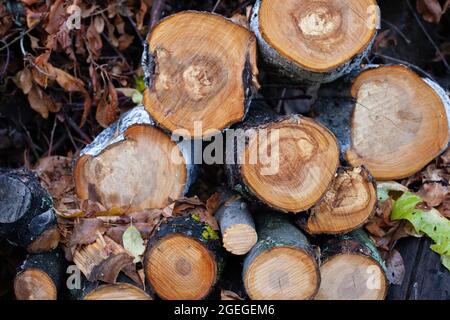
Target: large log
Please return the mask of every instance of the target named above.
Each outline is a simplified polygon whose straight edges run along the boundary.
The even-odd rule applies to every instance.
[[[449,141],[449,127],[448,118],[450,114],[450,99],[439,85],[427,78],[422,78],[406,67],[401,65],[392,66],[370,66],[356,77],[351,84],[344,82],[335,85],[348,99],[326,99],[319,98],[313,109],[314,118],[325,125],[334,132],[340,144],[343,160],[355,167],[362,165],[367,167],[376,180],[395,180],[408,177],[416,173],[445,150]]]
[[[200,221],[200,217],[194,213],[172,218],[162,224],[148,242],[144,260],[144,269],[147,281],[153,290],[160,298],[168,300],[197,300],[206,298],[212,294],[223,267],[222,249],[218,234],[206,223]]]
[[[197,168],[193,163],[192,147],[190,141],[175,142],[161,130],[154,127],[152,121],[143,106],[139,106],[126,113],[114,124],[105,130],[89,145],[83,150],[75,165],[74,172],[75,186],[78,197],[82,200],[89,200],[100,203],[108,210],[114,209],[128,212],[153,208],[162,208],[169,204],[172,199],[178,199],[186,193],[196,176]]]
[[[224,248],[231,253],[237,255],[244,255],[257,243],[257,235],[253,218],[249,210],[247,203],[238,195],[225,188],[221,188],[218,190],[220,197],[219,206],[215,214],[215,217],[219,224],[222,235],[222,239]]]
[[[289,222],[285,215],[274,213],[259,213],[256,217],[258,236],[259,240],[246,257],[243,268],[243,280],[245,288],[250,298],[256,300],[298,300],[314,298],[319,288],[320,276],[314,249],[302,232]]]
[[[367,222],[374,213],[377,205],[376,183],[366,168],[363,166],[355,168],[339,168],[335,178],[332,184],[319,203],[314,206],[309,212],[309,216],[302,215],[298,216],[297,221],[298,225],[310,234],[341,234],[349,232],[359,228]]]
[[[357,230],[349,234],[331,239],[321,246],[321,264],[320,268],[321,276],[321,283],[319,291],[316,298],[318,300],[381,300],[385,299],[388,288],[388,282],[385,273],[385,266],[373,242],[363,230]]]
[[[262,202],[272,208],[280,211],[297,213],[308,209],[318,202],[328,188],[333,179],[339,164],[339,149],[334,135],[326,128],[312,119],[298,115],[281,116],[276,114],[264,105],[253,104],[244,124],[235,127],[231,134],[226,136],[226,170],[229,186],[244,195]]]
[[[5,238],[14,243],[25,248],[31,253],[37,253],[49,251],[57,247],[60,238],[57,226],[56,216],[53,207],[53,202],[51,197],[47,191],[42,187],[36,175],[32,172],[28,170],[2,170],[0,172],[0,237]]]
[[[327,1],[287,0],[256,0],[251,17],[251,29],[255,32],[264,61],[274,69],[276,73],[292,81],[324,83],[332,81],[350,72],[359,66],[362,60],[369,52],[375,38],[379,19],[379,11],[375,0],[355,0],[345,1],[331,0]]]
[[[30,254],[19,268],[18,274],[16,276],[14,282],[14,291],[17,300],[55,300],[62,295],[62,292],[64,288],[67,263],[65,259],[63,251],[59,249],[54,250],[49,252],[36,254]]]
[[[259,86],[257,79],[258,71],[256,63],[256,39],[250,31],[221,16],[209,13],[188,11],[175,14],[162,20],[152,30],[147,39],[142,62],[148,88],[144,93],[143,103],[153,118],[161,127],[185,137],[200,138],[222,130],[243,119],[252,98]],[[196,130],[196,124],[200,124],[202,131]]]

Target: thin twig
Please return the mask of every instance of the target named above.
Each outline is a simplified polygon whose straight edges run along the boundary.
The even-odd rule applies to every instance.
[[[18,36],[11,41],[0,48],[0,52],[1,51],[7,48],[16,42],[20,40],[26,35],[32,31],[38,24],[39,26],[40,21],[38,21],[34,26],[23,32]]]
[[[164,5],[165,0],[157,0],[152,4],[150,23],[150,30],[157,24],[161,17],[162,13],[162,9]]]
[[[57,118],[55,115],[54,120],[54,121],[50,137],[49,148],[47,155],[50,156],[51,156],[53,146],[54,136],[55,131],[57,123]]]
[[[384,19],[381,19],[383,23],[385,23],[387,25],[397,33],[409,44],[411,43],[411,39],[410,41],[403,32],[397,26],[390,22]]]
[[[0,78],[2,78],[6,72],[9,64],[10,58],[10,52],[9,47],[6,47],[6,58],[2,67],[2,70],[0,72]],[[1,41],[4,43],[6,43],[2,40],[0,40]]]
[[[415,19],[419,25],[421,29],[431,44],[434,48],[441,59],[447,70],[448,71],[450,71],[450,67],[445,57],[442,53],[441,51],[432,38],[427,31],[425,27],[418,16],[417,15],[409,0],[406,0],[408,6]]]
[[[403,64],[411,68],[412,69],[414,69],[419,72],[431,79],[435,81],[432,75],[430,75],[430,74],[419,67],[413,64],[403,60],[389,56],[382,54],[374,52],[373,55],[384,59],[392,61],[398,63]]]
[[[217,9],[221,1],[222,0],[217,0],[212,10],[211,9],[211,13],[214,13]]]

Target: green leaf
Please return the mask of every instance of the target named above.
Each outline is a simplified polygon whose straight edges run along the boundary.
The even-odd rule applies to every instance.
[[[439,211],[433,208],[429,211],[425,211],[417,208],[417,204],[424,202],[420,197],[409,192],[405,192],[399,199],[394,202],[393,209],[391,213],[391,220],[399,220],[403,219],[409,221],[414,227],[416,231],[424,233],[434,241],[434,243],[431,247],[431,249],[442,256],[442,262],[450,271],[450,220],[441,215]]]
[[[116,88],[118,89],[115,89],[123,94],[127,97],[131,98],[134,103],[137,104],[141,104],[143,97],[143,96],[139,90],[132,88]]]
[[[123,236],[123,244],[125,249],[131,253],[134,257],[134,263],[136,263],[140,261],[141,260],[140,256],[145,252],[145,249],[144,242],[140,233],[138,229],[132,225],[131,224],[124,233]]]
[[[142,76],[137,78],[136,78],[135,82],[135,86],[138,91],[142,93],[145,89],[146,88],[144,80],[144,77]]]

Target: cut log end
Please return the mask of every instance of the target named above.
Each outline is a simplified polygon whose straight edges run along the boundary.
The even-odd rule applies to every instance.
[[[267,42],[284,56],[308,70],[323,72],[332,70],[346,63],[367,47],[376,33],[377,11],[373,8],[377,5],[375,0],[356,0],[343,2],[338,0],[324,1],[288,0],[290,1],[262,0],[259,15],[260,30]]]
[[[57,289],[55,284],[49,275],[45,272],[39,269],[30,268],[17,275],[14,282],[14,287],[15,295],[18,300],[57,300]]]
[[[292,116],[280,121],[274,122],[262,127],[267,133],[258,130],[258,134],[251,137],[249,142],[244,152],[244,158],[240,169],[244,183],[256,197],[273,208],[286,212],[292,212],[296,213],[310,208],[321,198],[330,184],[336,172],[339,162],[339,150],[334,135],[324,127],[312,120],[304,117]],[[265,155],[268,150],[270,156],[257,156],[259,161],[254,161],[256,155]],[[260,137],[266,137],[265,141]]]
[[[150,87],[144,93],[144,104],[154,120],[164,128],[179,135],[197,138],[212,134],[242,120],[245,115],[248,101],[257,86],[256,39],[249,30],[234,23],[223,17],[212,14],[189,11],[176,14],[161,21],[147,37],[149,62],[155,66],[154,70],[147,66]],[[195,129],[195,122],[201,122],[203,130],[199,133]]]
[[[320,288],[316,298],[318,300],[383,300],[387,292],[387,282],[383,271],[379,264],[373,259],[367,256],[351,253],[344,253],[332,257],[325,262],[320,268],[322,280]]]
[[[90,200],[101,203],[106,209],[141,210],[151,208],[163,208],[169,203],[170,199],[177,199],[184,194],[187,181],[187,165],[182,153],[174,141],[160,130],[148,125],[132,125],[124,132],[124,139],[108,146],[96,156],[86,154],[79,158],[76,164],[74,175],[77,194],[81,200]]]
[[[59,227],[55,226],[45,231],[35,240],[26,248],[29,253],[39,253],[46,252],[50,251],[54,249],[58,246],[60,239],[60,233],[58,228]]]
[[[237,255],[244,255],[256,244],[257,240],[257,234],[255,229],[253,226],[246,224],[235,224],[227,228],[223,234],[223,244],[225,249],[231,253]]]
[[[351,146],[345,155],[347,161],[353,166],[365,165],[377,180],[389,180],[405,178],[417,172],[441,153],[448,144],[449,136],[449,129],[445,103],[434,89],[415,73],[403,66],[383,66],[364,71],[355,79],[350,92],[356,101],[351,122]]]
[[[299,300],[310,299],[316,295],[319,278],[316,262],[311,256],[302,250],[289,247],[275,247],[275,248],[265,251],[253,260],[244,276],[244,284],[247,292],[251,299],[258,300]]]
[[[174,234],[163,238],[147,252],[145,269],[147,278],[155,291],[161,298],[169,300],[179,300],[183,299],[192,300],[196,300],[201,299],[207,296],[216,281],[216,272],[217,268],[215,259],[205,246],[195,239],[179,234]]]
[[[148,294],[141,289],[137,287],[130,284],[124,283],[117,283],[115,284],[102,285],[91,291],[83,297],[83,300],[153,300]]]
[[[311,234],[339,234],[346,233],[358,228],[368,220],[375,210],[377,202],[376,188],[373,179],[368,171],[363,167],[355,168],[343,168],[339,170],[330,188],[326,193],[321,202],[311,209],[310,215],[304,227],[307,232]]]

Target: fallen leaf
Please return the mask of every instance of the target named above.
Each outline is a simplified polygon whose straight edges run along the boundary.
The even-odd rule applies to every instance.
[[[421,14],[423,19],[428,22],[438,24],[440,21],[442,16],[445,12],[443,8],[440,4],[438,0],[417,0],[416,7],[418,12]],[[448,8],[448,3],[445,4],[446,8]]]
[[[69,239],[69,246],[72,247],[79,245],[83,245],[90,244],[96,241],[98,236],[98,233],[103,234],[106,230],[103,221],[96,218],[91,218],[87,219],[80,219],[80,221],[74,225],[74,227]]]
[[[124,248],[134,256],[134,263],[140,262],[141,258],[140,256],[145,252],[145,250],[144,242],[139,231],[134,225],[130,225],[124,233],[123,236],[122,240]]]
[[[232,291],[228,290],[221,289],[221,300],[244,300],[238,294]]]

